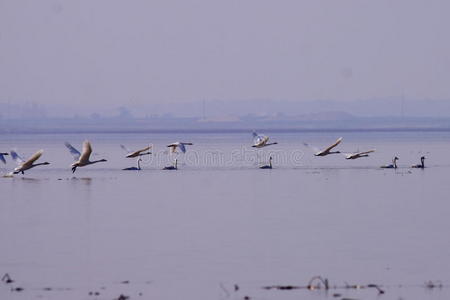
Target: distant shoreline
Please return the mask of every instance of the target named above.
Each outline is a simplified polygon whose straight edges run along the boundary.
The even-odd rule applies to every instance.
[[[258,130],[270,133],[320,133],[351,132],[368,132],[366,133],[377,132],[450,132],[450,127],[443,128],[433,127],[435,128],[423,127],[411,127],[397,128],[393,127],[391,128],[244,128],[222,129],[218,128],[210,129],[188,128],[160,129],[119,129],[115,128],[109,129],[68,129],[66,128],[58,130],[52,129],[20,129],[0,130],[0,135],[5,134],[83,134],[81,133],[90,134],[145,134],[184,133],[207,134],[213,133],[218,134],[248,133],[254,130]]]

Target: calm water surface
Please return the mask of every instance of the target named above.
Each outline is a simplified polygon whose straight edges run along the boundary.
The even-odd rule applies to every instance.
[[[0,178],[0,276],[7,272],[16,280],[12,285],[25,288],[24,292],[10,292],[10,285],[0,284],[0,299],[113,299],[123,294],[135,299],[242,299],[246,296],[256,299],[340,299],[344,297],[359,299],[450,299],[450,288],[428,290],[422,286],[428,279],[448,284],[450,279],[449,197],[450,193],[450,133],[277,133],[270,136],[280,144],[256,151],[250,147],[250,134],[148,134],[1,135],[0,152],[14,148],[26,158],[41,148],[46,149],[40,161],[50,161],[51,165],[34,169],[14,178]],[[387,293],[379,296],[374,289],[318,291],[297,290],[289,291],[263,290],[266,285],[305,285],[313,275],[323,275],[334,285],[375,283],[383,286]],[[340,154],[316,159],[302,143],[308,142],[322,148],[342,135],[345,141],[338,147],[343,151],[378,149],[370,157],[347,162]],[[70,170],[72,159],[62,143],[67,140],[79,149],[85,137],[93,143],[94,159],[107,158],[108,162],[81,168],[73,175]],[[153,143],[154,155],[145,159],[140,172],[120,170],[135,165],[135,159],[125,159],[120,144],[136,149]],[[166,144],[177,140],[193,142],[186,155],[178,155],[179,171],[161,171],[162,166],[170,165],[173,158],[166,153]],[[378,167],[389,162],[395,154],[400,157],[398,170],[383,170]],[[418,162],[421,155],[427,156],[426,170],[414,170],[407,167]],[[258,170],[258,166],[267,163],[270,154],[274,159],[274,170]],[[0,166],[3,174],[15,167],[8,157],[8,164]],[[234,283],[241,287],[236,293],[233,289]],[[88,292],[100,292],[97,297]]]

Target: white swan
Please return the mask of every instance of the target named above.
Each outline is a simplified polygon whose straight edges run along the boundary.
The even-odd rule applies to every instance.
[[[90,161],[90,156],[92,152],[92,148],[90,142],[88,141],[84,141],[83,145],[82,154],[69,143],[65,141],[65,145],[69,150],[72,155],[73,155],[75,162],[71,165],[73,174],[76,171],[77,167],[81,167],[89,165],[100,162],[105,162],[108,160],[104,159],[94,161]]]
[[[177,170],[177,159],[175,159],[174,163],[175,164],[171,166],[167,166],[162,169],[163,170]]]
[[[369,153],[375,152],[375,149],[371,150],[370,150],[362,152],[348,153],[344,153],[345,158],[349,160],[357,159],[363,157],[368,157],[369,155]]]
[[[0,161],[1,161],[5,164],[6,164],[6,160],[4,156],[6,156],[9,154],[7,153],[0,153]]]
[[[141,170],[140,163],[142,160],[140,157],[137,161],[137,167],[131,167],[122,169],[125,170],[134,170],[139,171]]]
[[[15,151],[11,151],[11,156],[13,160],[15,160],[18,165],[19,166],[15,168],[12,173],[15,174],[21,173],[24,174],[24,171],[28,170],[35,167],[42,165],[48,165],[51,163],[47,162],[35,164],[33,163],[36,161],[42,156],[44,150],[40,150],[37,152],[26,161],[21,158]]]
[[[253,139],[253,143],[252,147],[259,148],[265,147],[266,146],[278,144],[277,142],[269,143],[268,144],[269,138],[269,137],[264,135],[260,135],[255,132],[252,133]]]
[[[396,161],[400,159],[396,156],[395,156],[392,161],[392,164],[384,165],[379,168],[397,169],[397,165]]]
[[[424,163],[425,157],[423,156],[420,158],[421,162],[422,163],[415,165],[411,166],[411,168],[417,168],[424,169],[425,167]]]
[[[193,145],[193,143],[181,142],[176,142],[166,146],[170,148],[171,153],[175,153],[177,148],[179,148],[182,153],[185,153],[186,151],[186,145]]]
[[[263,169],[272,169],[272,156],[270,156],[269,159],[269,165],[264,165],[258,168]]]
[[[339,151],[330,151],[334,148],[340,144],[343,138],[341,137],[340,136],[333,144],[322,150],[319,149],[313,146],[308,144],[309,143],[304,143],[304,145],[311,148],[315,151],[314,155],[317,156],[325,156],[331,154],[335,154],[342,153]]]
[[[148,146],[142,149],[135,151],[131,151],[123,145],[120,145],[121,148],[127,152],[126,158],[133,158],[142,156],[151,154],[151,152],[147,150],[150,150],[151,146]],[[146,151],[148,152],[145,152]]]

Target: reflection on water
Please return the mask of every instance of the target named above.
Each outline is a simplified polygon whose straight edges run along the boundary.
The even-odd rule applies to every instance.
[[[87,166],[72,174],[70,168],[71,156],[64,150],[64,136],[44,136],[29,143],[25,137],[7,137],[0,142],[0,149],[14,146],[27,153],[38,147],[54,160],[48,169],[31,169],[26,175],[0,179],[0,276],[8,272],[15,283],[0,283],[0,299],[31,299],[117,299],[121,294],[140,299],[243,299],[247,296],[253,299],[343,299],[447,299],[450,295],[447,285],[450,275],[450,268],[447,264],[450,242],[447,236],[450,186],[447,181],[450,164],[446,133],[419,141],[406,134],[362,136],[357,134],[344,137],[343,147],[377,148],[371,157],[349,162],[340,156],[316,158],[301,148],[303,140],[324,144],[336,137],[327,135],[280,134],[272,151],[281,155],[302,151],[297,165],[274,155],[274,170],[258,170],[259,163],[265,163],[269,150],[247,156],[239,154],[229,163],[232,152],[251,140],[246,135],[193,135],[187,138],[195,143],[196,161],[179,156],[184,164],[175,173],[159,170],[168,162],[148,159],[141,172],[121,171],[133,161],[123,157],[119,144],[136,147],[149,140],[160,148],[177,137],[124,135],[92,136],[72,135],[74,143],[91,138],[99,155],[108,155],[108,163],[103,166]],[[314,275],[320,275],[338,288],[325,290],[323,285],[310,289],[292,287],[305,287]],[[426,170],[409,169],[420,157],[420,152],[428,152]],[[402,162],[399,169],[379,169],[397,154]],[[371,284],[377,284],[386,292],[381,296]],[[23,291],[11,293],[11,287],[24,287]],[[9,161],[3,170],[10,170],[14,165]]]

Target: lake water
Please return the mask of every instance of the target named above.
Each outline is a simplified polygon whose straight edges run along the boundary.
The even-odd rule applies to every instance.
[[[7,272],[15,280],[13,284],[0,283],[0,299],[116,299],[122,294],[134,299],[243,299],[247,296],[253,299],[449,299],[450,259],[449,217],[450,213],[450,132],[368,133],[271,133],[271,139],[280,143],[257,151],[251,147],[251,134],[96,134],[0,135],[0,153],[14,148],[25,158],[40,149],[46,149],[40,162],[49,161],[50,165],[35,168],[13,178],[0,178],[0,276]],[[80,168],[72,175],[70,168],[72,158],[62,143],[67,140],[80,150],[83,139],[89,139],[93,145],[94,159],[106,158],[108,162]],[[308,142],[322,148],[340,136],[345,138],[339,149],[345,151],[377,149],[370,157],[349,161],[339,154],[316,158],[302,142]],[[328,278],[334,290],[266,290],[261,287],[275,285],[306,285],[315,274]],[[154,146],[153,155],[143,159],[141,171],[121,171],[136,164],[135,159],[125,159],[120,143],[132,149],[140,149],[150,143]],[[187,153],[178,155],[179,171],[162,171],[162,167],[173,162],[164,145],[177,141],[193,142]],[[386,293],[380,296],[375,289],[341,289],[346,284],[379,284]],[[395,154],[400,158],[398,170],[379,169],[380,165],[388,163]],[[423,155],[427,157],[425,170],[409,169]],[[258,166],[268,163],[268,156],[273,156],[274,170],[259,170]],[[2,174],[16,166],[7,156],[8,163],[0,166]],[[444,283],[442,288],[425,288],[424,282]],[[11,292],[12,286],[25,288],[20,292]]]

